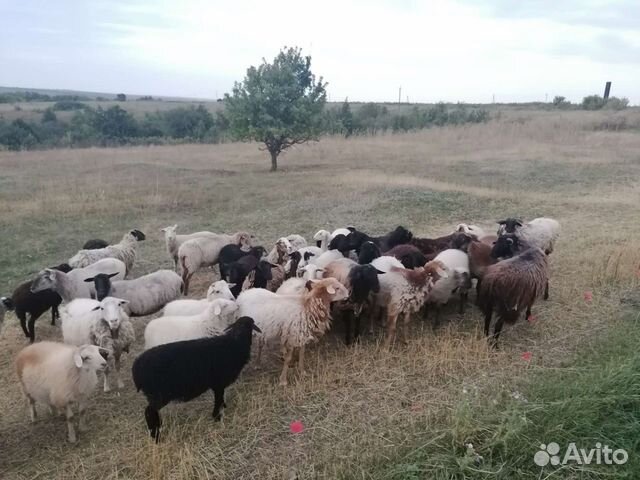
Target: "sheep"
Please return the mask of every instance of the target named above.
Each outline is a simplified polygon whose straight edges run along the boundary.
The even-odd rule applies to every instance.
[[[453,293],[457,292],[460,296],[459,311],[460,314],[464,313],[464,309],[467,299],[468,291],[471,286],[469,259],[468,255],[464,252],[456,249],[447,249],[437,255],[433,261],[439,261],[447,275],[435,282],[426,299],[426,304],[431,304],[435,305],[434,329],[439,325],[440,307],[448,302]]]
[[[231,290],[233,294],[237,297],[243,289],[252,288],[266,288],[267,282],[273,278],[272,271],[274,265],[264,260],[259,260],[252,256],[246,256],[233,263],[229,267],[229,280],[235,285]],[[252,275],[248,282],[245,282],[251,273]]]
[[[486,235],[485,230],[480,227],[475,225],[471,225],[464,223],[460,223],[455,227],[454,232],[461,232],[473,235],[478,239]]]
[[[447,249],[454,248],[464,250],[470,241],[477,239],[474,235],[462,232],[455,232],[448,235],[432,239],[426,238],[421,238],[413,237],[409,243],[418,248],[428,259],[432,259],[440,252]]]
[[[561,227],[559,222],[551,218],[540,217],[532,220],[524,225],[521,220],[514,218],[509,218],[498,221],[499,227],[497,235],[500,236],[506,233],[512,233],[517,235],[519,239],[531,246],[539,247],[546,255],[553,253],[555,243],[560,234]]]
[[[244,291],[237,299],[240,316],[251,316],[262,331],[258,344],[258,359],[265,343],[272,339],[279,338],[284,354],[284,363],[279,383],[282,387],[288,385],[287,372],[295,351],[299,352],[299,371],[304,374],[304,353],[306,345],[321,338],[329,329],[331,324],[330,303],[348,298],[349,294],[346,288],[334,278],[327,278],[320,280],[311,280],[307,290],[300,295],[279,295],[266,290],[257,288]]]
[[[90,250],[101,249],[106,247],[110,244],[106,241],[101,239],[91,239],[86,242],[85,243],[82,248],[84,250]]]
[[[52,411],[65,409],[69,443],[75,443],[77,439],[73,418],[72,404],[78,404],[78,429],[85,430],[83,415],[86,409],[88,400],[98,383],[97,372],[105,369],[107,362],[101,355],[99,347],[92,345],[75,346],[46,341],[30,345],[21,350],[16,357],[15,366],[22,390],[29,403],[32,423],[36,420],[36,402],[45,403]]]
[[[323,268],[331,262],[345,257],[337,250],[328,250],[319,256],[310,258],[308,261],[309,264],[315,265],[321,268]]]
[[[313,238],[316,242],[316,247],[320,249],[322,253],[327,250],[329,243],[332,238],[331,233],[326,230],[320,230],[314,234]],[[349,232],[347,229],[347,236]]]
[[[4,297],[0,297],[0,331],[1,333],[4,322],[5,311],[10,311],[14,309],[14,305],[11,298]]]
[[[92,277],[85,278],[84,282],[94,283],[98,301],[108,296],[113,296],[127,300],[127,312],[129,316],[137,317],[150,315],[159,311],[168,303],[181,296],[183,285],[181,277],[172,270],[160,270],[135,279],[127,280],[111,281],[109,274],[99,274]]]
[[[109,372],[115,370],[117,381],[117,388],[122,389],[124,385],[120,375],[120,359],[123,352],[128,352],[135,341],[135,331],[125,311],[128,301],[123,299],[112,297],[106,297],[100,301],[89,299],[77,299],[62,308],[62,330],[64,342],[71,345],[79,346],[85,344],[97,345],[110,353],[104,375],[103,392],[110,392],[109,377]]]
[[[352,230],[348,237],[350,248],[358,253],[363,243],[367,241],[371,241],[379,247],[383,253],[397,245],[404,244],[410,242],[413,236],[411,232],[402,226],[398,226],[392,231],[385,235],[377,237],[372,237],[355,229]]]
[[[31,286],[34,280],[29,280],[17,286],[10,297],[15,308],[15,313],[19,320],[22,330],[32,344],[35,340],[35,321],[45,312],[50,309],[51,311],[51,325],[55,325],[56,318],[59,318],[58,307],[62,301],[61,297],[54,291],[47,289],[35,293],[31,292]],[[73,269],[67,264],[62,264],[50,268],[67,273]]]
[[[477,239],[481,242],[491,246],[492,245],[494,244],[498,237],[498,236],[493,234],[489,234],[480,237]]]
[[[543,294],[548,278],[548,263],[547,256],[540,248],[523,244],[523,251],[517,255],[487,267],[480,289],[479,305],[485,318],[484,329],[485,334],[488,338],[493,311],[496,310],[497,318],[491,343],[496,347],[504,321],[513,325],[518,319],[522,311],[526,309],[526,317],[531,316],[531,309],[537,298]],[[514,241],[510,238],[504,241]]]
[[[351,226],[349,226],[345,228],[340,228],[336,229],[332,232],[330,234],[327,240],[327,245],[332,240],[338,235],[343,235],[347,236],[348,235],[353,231],[355,230],[355,227]]]
[[[220,252],[218,261],[220,272],[220,276],[222,280],[229,280],[229,266],[234,262],[247,255],[252,255],[258,259],[266,256],[267,254],[266,250],[261,246],[252,247],[248,250],[244,250],[238,245],[234,244],[230,244],[223,247]]]
[[[122,261],[114,258],[106,258],[97,261],[87,267],[74,269],[66,273],[62,271],[53,269],[45,269],[38,274],[31,284],[30,291],[34,293],[49,289],[54,291],[61,297],[63,302],[68,303],[74,299],[79,298],[90,298],[95,296],[95,289],[83,281],[87,278],[92,277],[100,273],[109,274],[115,273],[114,280],[124,279],[126,267]]]
[[[162,228],[160,231],[164,233],[165,239],[165,244],[167,252],[174,263],[174,269],[178,271],[178,251],[180,246],[187,241],[195,238],[212,236],[216,236],[216,234],[211,232],[205,231],[196,232],[191,234],[186,234],[178,235],[176,232],[178,225],[174,224],[175,225]]]
[[[433,286],[440,278],[446,278],[447,274],[442,264],[437,261],[431,261],[423,266],[412,270],[401,267],[393,267],[385,274],[379,276],[380,290],[375,301],[379,307],[387,307],[387,329],[384,344],[384,349],[389,349],[395,334],[397,321],[400,315],[404,316],[402,325],[404,343],[407,343],[407,326],[412,312],[416,312],[420,310]]]
[[[467,248],[467,252],[469,259],[469,268],[471,277],[477,279],[476,288],[476,303],[478,302],[481,283],[487,268],[491,265],[497,262],[497,260],[491,256],[492,245],[479,240],[475,240],[470,243]]]
[[[396,258],[392,256],[381,256],[376,258],[370,262],[376,269],[385,273],[390,271],[392,267],[399,268],[404,268],[403,264]]]
[[[229,300],[236,300],[230,289],[234,287],[234,284],[229,284],[222,279],[211,284],[207,292],[206,298],[201,300],[189,299],[181,299],[170,302],[164,307],[163,316],[179,316],[196,315],[204,311],[210,302],[219,298]]]
[[[81,268],[86,267],[102,259],[109,258],[117,258],[125,263],[127,276],[131,271],[136,259],[137,247],[137,243],[146,239],[146,236],[140,230],[134,229],[124,235],[122,239],[119,243],[98,249],[90,250],[83,249],[69,259],[68,264],[74,268]]]
[[[265,288],[270,291],[275,292],[282,284],[285,280],[286,276],[285,268],[280,265],[269,264],[265,261],[261,261],[256,269],[253,270],[248,273],[242,285],[242,291],[252,288]],[[269,274],[265,276],[262,272],[264,272],[266,267],[271,269]],[[263,280],[258,280],[262,274]]]
[[[308,280],[317,279],[321,279],[325,270],[314,265],[308,265],[298,270],[299,277],[291,278],[288,279],[274,292],[280,295],[299,295],[303,293],[307,285]]]
[[[329,278],[334,277],[349,290],[349,298],[335,304],[335,308],[343,312],[343,316],[345,323],[345,343],[350,346],[352,339],[352,313],[355,320],[354,339],[356,342],[360,334],[360,317],[363,309],[370,299],[371,295],[379,292],[380,290],[378,275],[383,273],[370,264],[365,265],[361,265],[349,259],[344,258],[330,263],[325,269],[322,277]]]
[[[398,259],[405,268],[410,268],[410,269],[422,266],[427,262],[427,258],[425,256],[418,248],[413,245],[407,244],[402,244],[394,247],[385,253],[385,255],[392,256]]]
[[[358,263],[362,265],[370,263],[376,258],[380,257],[381,253],[379,247],[370,241],[367,241],[362,244],[360,251],[358,255]]]
[[[228,326],[236,320],[236,313],[239,307],[234,300],[216,299],[208,303],[203,311],[194,315],[187,315],[164,316],[153,320],[146,326],[144,334],[146,350],[162,344],[173,342],[221,335]]]
[[[341,234],[337,234],[330,242],[328,248],[330,250],[336,250],[340,252],[344,257],[349,257],[349,252],[353,249],[347,236]]]
[[[239,232],[230,235],[224,234],[215,234],[215,236],[211,236],[195,238],[187,241],[180,246],[178,250],[178,256],[184,284],[184,294],[188,295],[190,279],[197,270],[202,267],[215,265],[218,261],[220,251],[225,245],[232,244],[238,245],[243,249],[248,251],[251,247],[252,236],[245,232]]]
[[[270,263],[284,266],[289,258],[289,254],[293,252],[291,244],[287,238],[281,236],[276,242],[274,246],[265,259]]]
[[[286,238],[290,243],[293,251],[297,251],[303,248],[307,247],[307,243],[306,239],[302,236],[297,234],[292,234],[286,237]]]
[[[135,361],[132,369],[133,379],[137,390],[143,392],[148,402],[145,412],[145,418],[152,438],[158,443],[162,421],[158,411],[172,401],[189,401],[199,396],[207,390],[212,390],[215,397],[213,416],[214,420],[220,420],[225,406],[224,393],[226,388],[234,382],[250,358],[253,331],[261,332],[250,317],[242,317],[229,327],[224,334],[216,337],[176,342],[158,346],[143,352]]]

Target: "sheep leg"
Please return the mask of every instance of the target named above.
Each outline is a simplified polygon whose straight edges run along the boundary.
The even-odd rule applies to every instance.
[[[25,337],[30,338],[29,332],[27,328],[27,324],[26,315],[24,312],[20,311],[21,312],[16,312],[16,314],[19,318],[21,327],[24,333]]]
[[[306,375],[306,372],[304,368],[304,363],[305,345],[302,345],[299,349],[298,369],[301,376],[302,375]]]
[[[75,428],[73,423],[73,419],[74,415],[70,403],[66,407],[66,420],[68,431],[68,441],[71,443],[76,443],[77,439]]]
[[[86,403],[82,401],[78,403],[78,428],[80,432],[86,431],[87,427],[85,421]]]
[[[285,355],[283,367],[280,377],[279,382],[279,386],[288,386],[287,376],[288,368],[293,356],[293,348],[289,347],[285,347]]]
[[[160,428],[162,424],[162,421],[159,415],[159,411],[151,405],[148,405],[145,409],[145,417],[148,428],[149,429],[151,438],[155,439],[155,442],[158,443],[160,435]]]
[[[402,326],[402,330],[403,344],[407,345],[408,343],[408,325],[410,321],[411,313],[410,311],[406,312],[405,313],[403,319]]]
[[[104,375],[103,387],[103,391],[106,393],[110,391],[111,390],[108,377],[111,370],[112,369],[113,357],[112,355],[109,355],[106,366],[103,373]]]
[[[394,314],[389,314],[387,318],[387,329],[386,336],[384,344],[384,349],[390,349],[392,340],[395,337],[396,325],[398,317],[398,314],[392,315]]]
[[[361,314],[357,314],[359,315],[355,315],[355,323],[354,338],[354,342],[358,342],[360,334],[361,326]]]
[[[481,288],[481,279],[479,278],[477,278],[476,289],[476,305],[479,305],[480,292]]]
[[[465,290],[460,293],[460,295],[459,314],[462,315],[465,313],[466,304],[468,300],[468,292],[469,291]]]
[[[548,300],[549,296],[549,282],[548,279],[545,285],[544,295],[543,298],[544,300]]]
[[[36,318],[31,314],[29,318],[28,327],[29,333],[30,343],[34,343],[35,339],[35,324]]]
[[[492,316],[492,308],[490,308],[485,311],[485,315],[484,332],[486,337],[489,337],[489,332]]]
[[[51,325],[54,326],[56,325],[56,319],[60,318],[59,317],[59,314],[58,307],[54,306],[51,309]]]
[[[434,312],[434,316],[432,324],[432,327],[434,331],[438,329],[440,325],[440,317],[441,305],[439,304],[434,304],[433,306]]]
[[[494,333],[492,339],[492,346],[497,349],[498,345],[498,341],[503,325],[504,322],[502,316],[499,316],[496,322],[494,329]]]
[[[124,384],[120,374],[121,360],[121,352],[118,352],[114,354],[116,376],[117,382],[117,388],[120,389],[124,388]]]
[[[189,273],[185,268],[185,272],[184,270],[182,275],[184,288],[183,291],[184,296],[188,296],[190,279],[193,275],[193,273]]]
[[[224,388],[215,388],[214,391],[214,401],[213,418],[215,421],[219,421],[222,419],[224,408]]]
[[[345,344],[349,346],[352,342],[351,329],[352,331],[352,322],[351,313],[347,311],[348,312],[341,312],[342,316],[344,320],[345,330]]]
[[[29,403],[29,407],[31,422],[35,422],[37,418],[37,414],[35,404],[35,399],[34,399],[28,395],[26,395],[26,397]]]

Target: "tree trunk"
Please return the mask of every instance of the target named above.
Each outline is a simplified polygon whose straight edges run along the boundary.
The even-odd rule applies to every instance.
[[[273,172],[277,171],[277,162],[278,152],[274,151],[270,151],[271,159],[271,167],[270,171]]]

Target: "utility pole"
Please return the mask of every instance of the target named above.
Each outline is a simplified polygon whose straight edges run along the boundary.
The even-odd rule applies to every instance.
[[[401,102],[401,96],[402,88],[400,85],[399,89],[398,100],[398,104],[402,103]]]

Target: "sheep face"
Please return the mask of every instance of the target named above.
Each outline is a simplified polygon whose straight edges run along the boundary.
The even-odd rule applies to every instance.
[[[310,264],[305,266],[298,269],[297,275],[299,278],[303,278],[308,280],[315,279],[320,279],[325,271],[325,269],[312,264]]]
[[[517,251],[520,245],[518,237],[514,234],[504,234],[495,241],[491,251],[491,256],[494,258],[509,258],[513,256]]]
[[[146,238],[145,234],[141,231],[137,229],[133,229],[135,230],[130,231],[128,235],[129,235],[136,241],[142,241],[146,240]]]
[[[393,246],[409,243],[413,237],[412,233],[404,227],[398,226],[394,231],[390,233],[388,241],[388,246],[392,248]]]
[[[237,245],[239,245],[241,249],[241,250],[246,252],[250,250],[252,246],[252,242],[253,236],[252,237],[249,233],[243,232],[241,232],[237,234]]]
[[[219,316],[225,318],[232,318],[239,308],[236,302],[231,300],[221,299],[214,299],[208,307],[208,312],[210,317]]]
[[[349,292],[344,285],[334,278],[321,279],[323,280],[309,280],[311,283],[311,290],[317,292],[321,295],[327,295],[330,302],[335,302],[347,299],[349,296]]]
[[[173,226],[169,226],[161,229],[161,232],[165,233],[165,238],[171,238],[176,236],[176,231],[178,226],[179,225],[175,224]]]
[[[263,279],[267,280],[272,280],[273,276],[272,269],[278,266],[264,260],[261,260],[258,264],[256,268],[257,271]]]
[[[329,245],[329,250],[338,250],[347,258],[349,251],[355,249],[354,245],[349,238],[352,235],[346,236],[343,234],[337,234],[331,241]]]
[[[234,300],[235,298],[230,289],[230,288],[234,288],[235,284],[228,284],[225,280],[221,280],[215,282],[211,284],[207,292],[207,298],[212,299],[221,299]]]
[[[453,273],[455,281],[456,289],[464,291],[471,289],[472,285],[471,277],[469,272],[463,269],[455,268]]]
[[[423,268],[427,275],[427,276],[431,278],[432,283],[437,282],[440,278],[445,279],[449,277],[449,275],[446,270],[446,268],[442,262],[435,260],[427,263]]]
[[[107,297],[101,301],[99,306],[97,306],[92,310],[96,311],[100,310],[101,319],[107,323],[112,333],[116,333],[120,326],[121,319],[126,315],[123,309],[124,306],[129,303],[127,300],[120,299],[112,297]]]
[[[101,371],[105,369],[108,364],[101,354],[100,347],[93,345],[83,345],[76,349],[73,355],[73,360],[76,367],[86,371]]]
[[[351,294],[351,299],[356,303],[361,303],[367,300],[368,297],[371,292],[376,293],[380,292],[380,286],[378,276],[377,269],[371,265],[363,265],[359,266],[354,266],[349,273],[349,280],[352,289]]]
[[[50,269],[46,269],[41,271],[38,275],[33,281],[30,288],[31,293],[36,293],[48,289],[55,290],[57,283],[57,278],[54,270]]]
[[[0,303],[2,303],[3,308],[7,311],[11,311],[14,309],[14,305],[12,300],[11,299],[11,298],[4,297],[0,297]]]
[[[451,241],[451,248],[461,250],[466,252],[470,243],[477,239],[474,235],[467,233],[462,232],[458,232],[454,234],[454,235]]]
[[[506,219],[497,221],[499,225],[497,233],[498,237],[499,236],[505,233],[515,233],[517,229],[523,226],[522,220],[515,218],[510,217]]]
[[[381,255],[380,249],[371,241],[367,241],[362,244],[358,258],[358,263],[365,264],[369,263],[376,258],[380,257]]]

